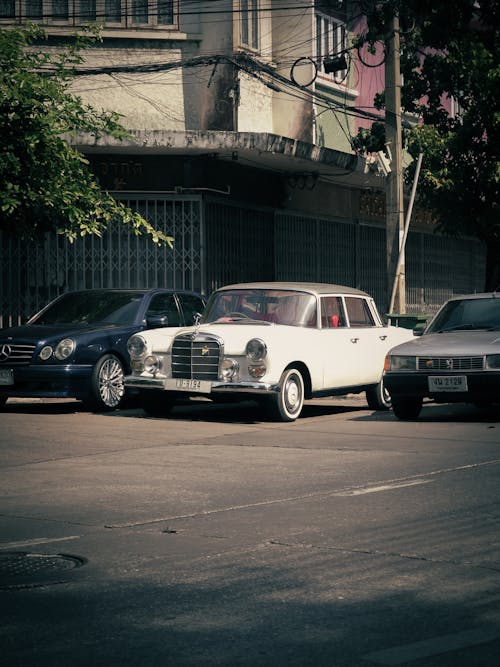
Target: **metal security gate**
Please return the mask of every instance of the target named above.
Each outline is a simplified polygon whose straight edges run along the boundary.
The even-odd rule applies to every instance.
[[[235,282],[263,280],[313,281],[342,284],[361,288],[372,294],[382,313],[386,307],[386,253],[385,230],[382,225],[316,217],[269,209],[253,208],[199,196],[147,195],[120,197],[131,208],[138,211],[157,228],[175,238],[174,249],[156,246],[146,235],[136,236],[124,224],[111,226],[102,238],[92,236],[80,238],[73,244],[56,234],[46,235],[44,243],[32,244],[0,235],[0,326],[8,326],[25,320],[58,294],[73,289],[99,287],[150,287],[161,286],[192,289],[209,294],[219,286]],[[407,313],[431,313],[452,294],[482,291],[484,278],[485,246],[475,239],[452,239],[430,233],[411,231],[408,237],[406,262]]]
[[[230,283],[274,280],[274,215],[272,210],[252,209],[243,206],[233,205],[220,201],[209,199],[205,203],[204,216],[206,266],[206,279],[207,295],[219,287]]]
[[[435,234],[411,232],[408,237],[406,257],[406,287],[408,312],[434,313],[438,306],[453,294],[463,294],[483,291],[486,259],[486,249],[483,243],[475,239],[454,239]]]
[[[386,280],[386,241],[385,228],[381,225],[322,219],[291,213],[277,212],[275,220],[275,280],[302,280],[334,283],[356,287],[366,291],[373,296],[381,312],[385,312],[387,296]],[[433,313],[452,294],[481,292],[484,284],[485,245],[475,239],[454,239],[431,233],[413,231],[409,233],[406,251],[406,285],[408,313]]]
[[[10,326],[23,322],[56,296],[68,290],[101,287],[167,287],[203,291],[202,238],[202,203],[200,197],[178,196],[174,197],[137,194],[137,196],[117,197],[134,210],[138,211],[158,229],[175,238],[173,250],[167,246],[159,247],[146,235],[136,236],[128,226],[119,223],[111,225],[101,238],[94,236],[81,237],[71,244],[65,237],[47,233],[42,243],[29,243],[0,234],[0,326]]]
[[[304,280],[314,282],[333,283],[351,285],[356,281],[356,229],[352,224],[287,213],[276,214],[276,280]]]

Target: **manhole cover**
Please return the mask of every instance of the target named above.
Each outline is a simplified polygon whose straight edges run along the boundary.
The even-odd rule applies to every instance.
[[[14,588],[36,586],[52,583],[59,583],[65,581],[70,572],[82,566],[86,561],[82,558],[77,556],[60,554],[48,555],[23,552],[0,552],[0,588]]]

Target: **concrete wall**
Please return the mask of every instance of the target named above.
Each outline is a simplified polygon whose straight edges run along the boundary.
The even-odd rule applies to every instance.
[[[312,65],[302,64],[293,68],[294,63],[301,58],[312,56],[313,42],[314,12],[312,7],[306,7],[306,3],[299,0],[275,0],[274,5],[277,9],[273,12],[272,21],[273,43],[273,61],[279,73],[290,81],[295,77],[300,84],[312,75]],[[273,97],[273,121],[274,133],[280,135],[299,139],[310,143],[314,143],[314,121],[313,106],[311,100],[299,94],[275,93]],[[279,10],[279,6],[283,6],[283,10]],[[307,87],[312,90],[312,85]]]
[[[87,52],[85,66],[95,68],[126,65],[132,68],[138,65],[157,63],[159,70],[153,73],[125,72],[77,77],[72,87],[72,92],[80,96],[96,109],[113,110],[122,114],[122,123],[127,129],[144,130],[158,130],[163,129],[180,130],[197,129],[199,125],[199,107],[196,90],[197,84],[193,70],[185,69],[177,65],[193,55],[197,51],[196,43],[182,43],[166,40],[117,40],[106,38],[103,44]],[[168,64],[177,66],[166,71],[162,71],[161,67]]]

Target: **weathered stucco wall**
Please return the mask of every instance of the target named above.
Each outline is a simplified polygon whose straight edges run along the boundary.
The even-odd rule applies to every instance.
[[[85,66],[93,68],[127,66],[131,70],[127,72],[114,72],[76,77],[71,92],[80,96],[95,108],[116,111],[123,115],[122,124],[129,129],[145,130],[164,129],[178,130],[195,129],[199,127],[199,109],[197,88],[194,70],[181,67],[181,61],[193,56],[193,49],[168,42],[135,41],[132,45],[128,39],[126,44],[107,41],[99,48],[93,48],[87,52]],[[133,71],[135,66],[158,64],[158,71],[148,73]]]
[[[274,133],[272,105],[273,103],[272,92],[269,88],[263,85],[254,78],[244,73],[240,73],[239,82],[238,132],[263,132]]]
[[[290,3],[286,0],[277,0],[277,9],[281,3],[283,10],[274,12],[272,20],[273,46],[273,59],[280,74],[291,81],[293,75],[299,77],[298,83],[302,84],[302,78],[307,78],[308,66],[301,65],[292,75],[292,67],[294,62],[303,57],[312,55],[314,18],[313,7],[307,7],[307,3],[298,3],[298,9],[290,11]],[[292,95],[285,93],[273,93],[273,129],[274,133],[312,143],[314,135],[314,119],[313,106],[310,99],[300,99],[300,95]],[[308,69],[312,74],[312,68]]]

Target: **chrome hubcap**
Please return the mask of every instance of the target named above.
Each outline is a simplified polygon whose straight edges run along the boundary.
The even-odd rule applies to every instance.
[[[285,398],[287,409],[292,412],[294,412],[300,404],[301,400],[301,391],[299,386],[297,382],[293,377],[287,381],[285,389]]]
[[[100,370],[99,379],[99,387],[100,395],[104,404],[109,407],[115,407],[120,401],[124,394],[123,370],[119,362],[113,359],[108,359],[103,365]]]

